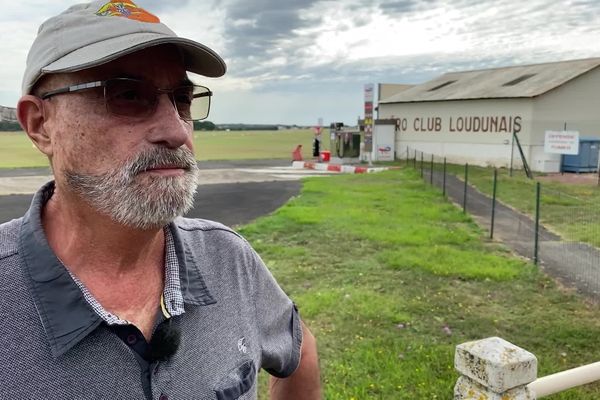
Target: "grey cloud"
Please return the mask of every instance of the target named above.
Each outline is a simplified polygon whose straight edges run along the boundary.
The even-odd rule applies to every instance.
[[[259,1],[237,1],[227,5],[227,20],[225,33],[228,44],[228,49],[234,57],[260,56],[269,53],[276,41],[287,38],[294,40],[296,36],[293,30],[313,25],[319,21],[310,21],[301,19],[299,15],[300,11],[311,6],[317,0],[302,0],[289,3],[273,0],[263,0]],[[251,23],[242,23],[247,21]]]
[[[423,5],[423,2],[416,0],[402,0],[400,1],[386,1],[382,2],[379,6],[381,10],[385,13],[392,14],[400,14],[408,12],[413,11]],[[434,1],[430,2],[434,4]]]

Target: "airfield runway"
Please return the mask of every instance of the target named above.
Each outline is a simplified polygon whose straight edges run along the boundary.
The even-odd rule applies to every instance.
[[[222,161],[200,162],[201,180],[193,209],[186,216],[215,220],[230,226],[234,226],[247,223],[258,217],[271,213],[300,192],[301,184],[299,179],[308,175],[323,175],[315,171],[295,170],[290,167],[291,163],[286,160],[244,160],[240,161]],[[22,216],[28,208],[33,194],[43,183],[51,179],[50,172],[46,167],[38,169],[26,169],[0,170],[0,223]]]

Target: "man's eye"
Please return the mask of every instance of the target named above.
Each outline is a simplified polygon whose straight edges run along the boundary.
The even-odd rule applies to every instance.
[[[175,101],[180,104],[192,105],[191,104],[193,99],[191,95],[185,94],[175,94]]]
[[[126,90],[114,94],[113,98],[120,100],[131,101],[138,101],[140,100],[140,96],[138,91],[132,90]]]

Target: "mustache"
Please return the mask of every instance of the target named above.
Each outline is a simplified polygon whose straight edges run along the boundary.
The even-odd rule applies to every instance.
[[[140,153],[125,165],[125,169],[130,177],[137,175],[147,170],[157,168],[164,167],[181,168],[189,171],[197,168],[197,162],[191,150],[181,147],[173,150],[161,147],[146,150]]]

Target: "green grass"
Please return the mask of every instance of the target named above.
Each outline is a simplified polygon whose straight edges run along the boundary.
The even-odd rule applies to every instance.
[[[498,244],[488,242],[473,221],[442,199],[439,193],[422,182],[415,171],[407,169],[376,174],[306,179],[300,195],[274,213],[239,229],[257,249],[284,289],[298,305],[302,316],[318,339],[325,399],[450,399],[457,376],[453,368],[454,347],[459,343],[491,336],[500,336],[536,354],[541,376],[600,359],[600,349],[596,344],[600,329],[600,311],[576,296],[562,291],[532,265],[514,257]],[[558,395],[551,399],[598,399],[599,385],[591,385]],[[261,392],[264,399],[266,377],[261,373]]]
[[[312,143],[314,136],[313,130],[307,129],[302,130],[264,131],[237,131],[225,132],[221,131],[207,132],[198,131],[194,132],[194,143],[198,160],[211,160],[264,159],[291,159],[292,152],[298,144],[302,144],[302,154],[305,159],[312,158]],[[327,149],[329,145],[328,135],[322,134],[323,144]]]
[[[35,148],[24,132],[0,132],[0,168],[36,167],[48,167],[48,160],[44,155]]]
[[[580,184],[568,184],[553,182],[541,182],[540,219],[543,225],[554,231],[566,239],[588,243],[600,248],[600,187]],[[522,171],[515,171],[513,177],[509,177],[509,170],[499,168],[497,196],[499,200],[529,215],[535,215],[536,180],[529,180]],[[493,169],[470,166],[468,179],[470,183],[482,192],[491,196],[493,189]],[[447,170],[464,180],[464,166],[449,165]],[[435,169],[442,168],[435,165]]]
[[[303,145],[303,156],[306,160],[312,157],[312,148],[313,132],[309,129],[302,130],[264,131],[217,131],[213,132],[199,131],[194,132],[194,142],[197,158],[201,160],[228,160],[251,159],[291,159],[292,152],[299,143]],[[32,144],[23,132],[0,132],[0,168],[37,167],[43,167],[48,166],[48,160]],[[324,148],[328,148],[329,144],[328,134],[322,134]]]

